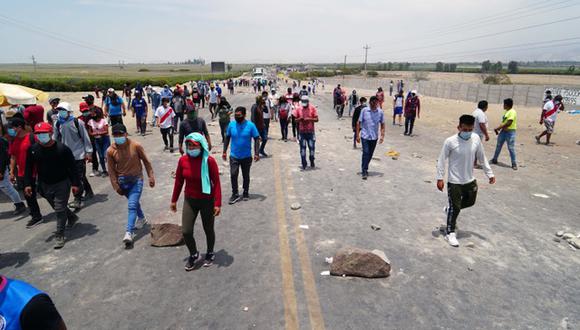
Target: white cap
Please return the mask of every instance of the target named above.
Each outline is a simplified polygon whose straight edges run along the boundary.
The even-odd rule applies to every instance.
[[[412,90],[411,92],[412,94],[416,94],[417,95],[418,94],[416,90]]]
[[[110,88],[106,91],[109,92],[114,92],[116,91],[112,88]]]
[[[58,109],[60,109],[58,108],[63,109],[69,112],[72,112],[72,109],[69,103],[67,102],[60,102],[56,108]]]
[[[301,101],[302,105],[305,105],[309,103],[309,97],[307,95],[303,95],[301,98]]]

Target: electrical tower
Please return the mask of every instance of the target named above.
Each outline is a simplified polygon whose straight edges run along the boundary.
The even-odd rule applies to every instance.
[[[366,46],[362,48],[365,50],[365,54],[364,69],[366,72],[367,68],[367,63],[368,49],[370,49],[370,48],[367,43],[367,45],[364,45]]]

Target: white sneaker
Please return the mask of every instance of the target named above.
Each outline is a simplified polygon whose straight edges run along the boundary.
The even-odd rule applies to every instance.
[[[136,220],[135,227],[137,229],[142,229],[147,223],[147,219],[144,217]]]
[[[94,171],[92,171],[91,173],[90,171],[89,177],[94,177],[98,174]]]
[[[459,247],[459,242],[457,241],[456,234],[457,233],[453,232],[446,235],[445,238],[451,246],[455,247]]]
[[[124,241],[125,245],[129,245],[133,243],[134,234],[130,233],[131,232],[126,232],[124,237],[123,239],[123,243]]]

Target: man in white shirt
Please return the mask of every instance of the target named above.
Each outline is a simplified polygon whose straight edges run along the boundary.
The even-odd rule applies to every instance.
[[[488,120],[487,116],[485,112],[487,111],[488,107],[488,102],[484,100],[479,101],[477,109],[471,114],[475,119],[474,129],[473,132],[477,134],[481,141],[489,141],[489,136],[487,128],[488,124]],[[474,167],[478,169],[483,168],[478,163],[478,159],[476,159],[474,163]]]
[[[213,84],[212,84],[208,93],[206,96],[206,100],[209,104],[209,110],[211,114],[211,120],[215,120],[214,119],[217,115],[217,107],[219,95],[218,91],[215,88]]]
[[[539,123],[544,125],[545,129],[539,136],[535,136],[537,143],[540,144],[540,139],[544,136],[546,136],[546,145],[549,145],[551,136],[554,131],[554,127],[558,112],[564,110],[564,106],[562,102],[562,95],[558,95],[552,100],[548,100],[544,105]]]
[[[169,105],[170,98],[164,97],[162,100],[162,105],[157,108],[154,115],[161,132],[163,140],[165,146],[164,151],[168,150],[172,153],[174,152],[173,141],[174,143],[173,122],[173,118],[175,117],[175,113]],[[167,145],[169,141],[169,146]]]
[[[459,120],[458,133],[446,139],[440,154],[437,164],[437,188],[442,192],[444,188],[444,180],[446,163],[448,162],[448,197],[449,205],[445,209],[447,216],[447,225],[445,238],[452,247],[459,247],[455,231],[457,218],[461,210],[473,206],[476,200],[478,187],[475,179],[473,175],[473,164],[476,158],[482,160],[483,168],[486,175],[489,179],[490,184],[495,184],[495,177],[485,156],[483,146],[478,135],[473,133],[475,118],[470,115],[462,115]]]

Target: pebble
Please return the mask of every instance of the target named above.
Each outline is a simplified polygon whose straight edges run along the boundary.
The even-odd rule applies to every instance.
[[[475,248],[475,244],[472,242],[468,242],[465,246],[468,248]]]
[[[533,196],[547,199],[548,198],[550,197],[548,195],[536,193],[537,194],[533,194]]]
[[[324,271],[319,274],[322,276],[328,276],[330,275],[330,271],[326,270],[328,271]]]
[[[244,307],[243,310],[244,311],[246,312],[250,309],[248,307]]]
[[[556,234],[557,237],[562,237],[564,235],[564,231],[558,231]]]
[[[556,237],[552,239],[554,240],[553,241],[558,243],[562,240],[561,239]]]
[[[381,230],[381,227],[377,225],[373,224],[371,225],[371,229],[373,229],[375,231]]]
[[[327,264],[332,264],[333,260],[333,257],[326,257],[325,260]]]
[[[301,208],[301,205],[298,203],[295,203],[291,204],[291,209],[293,210],[297,210]]]

